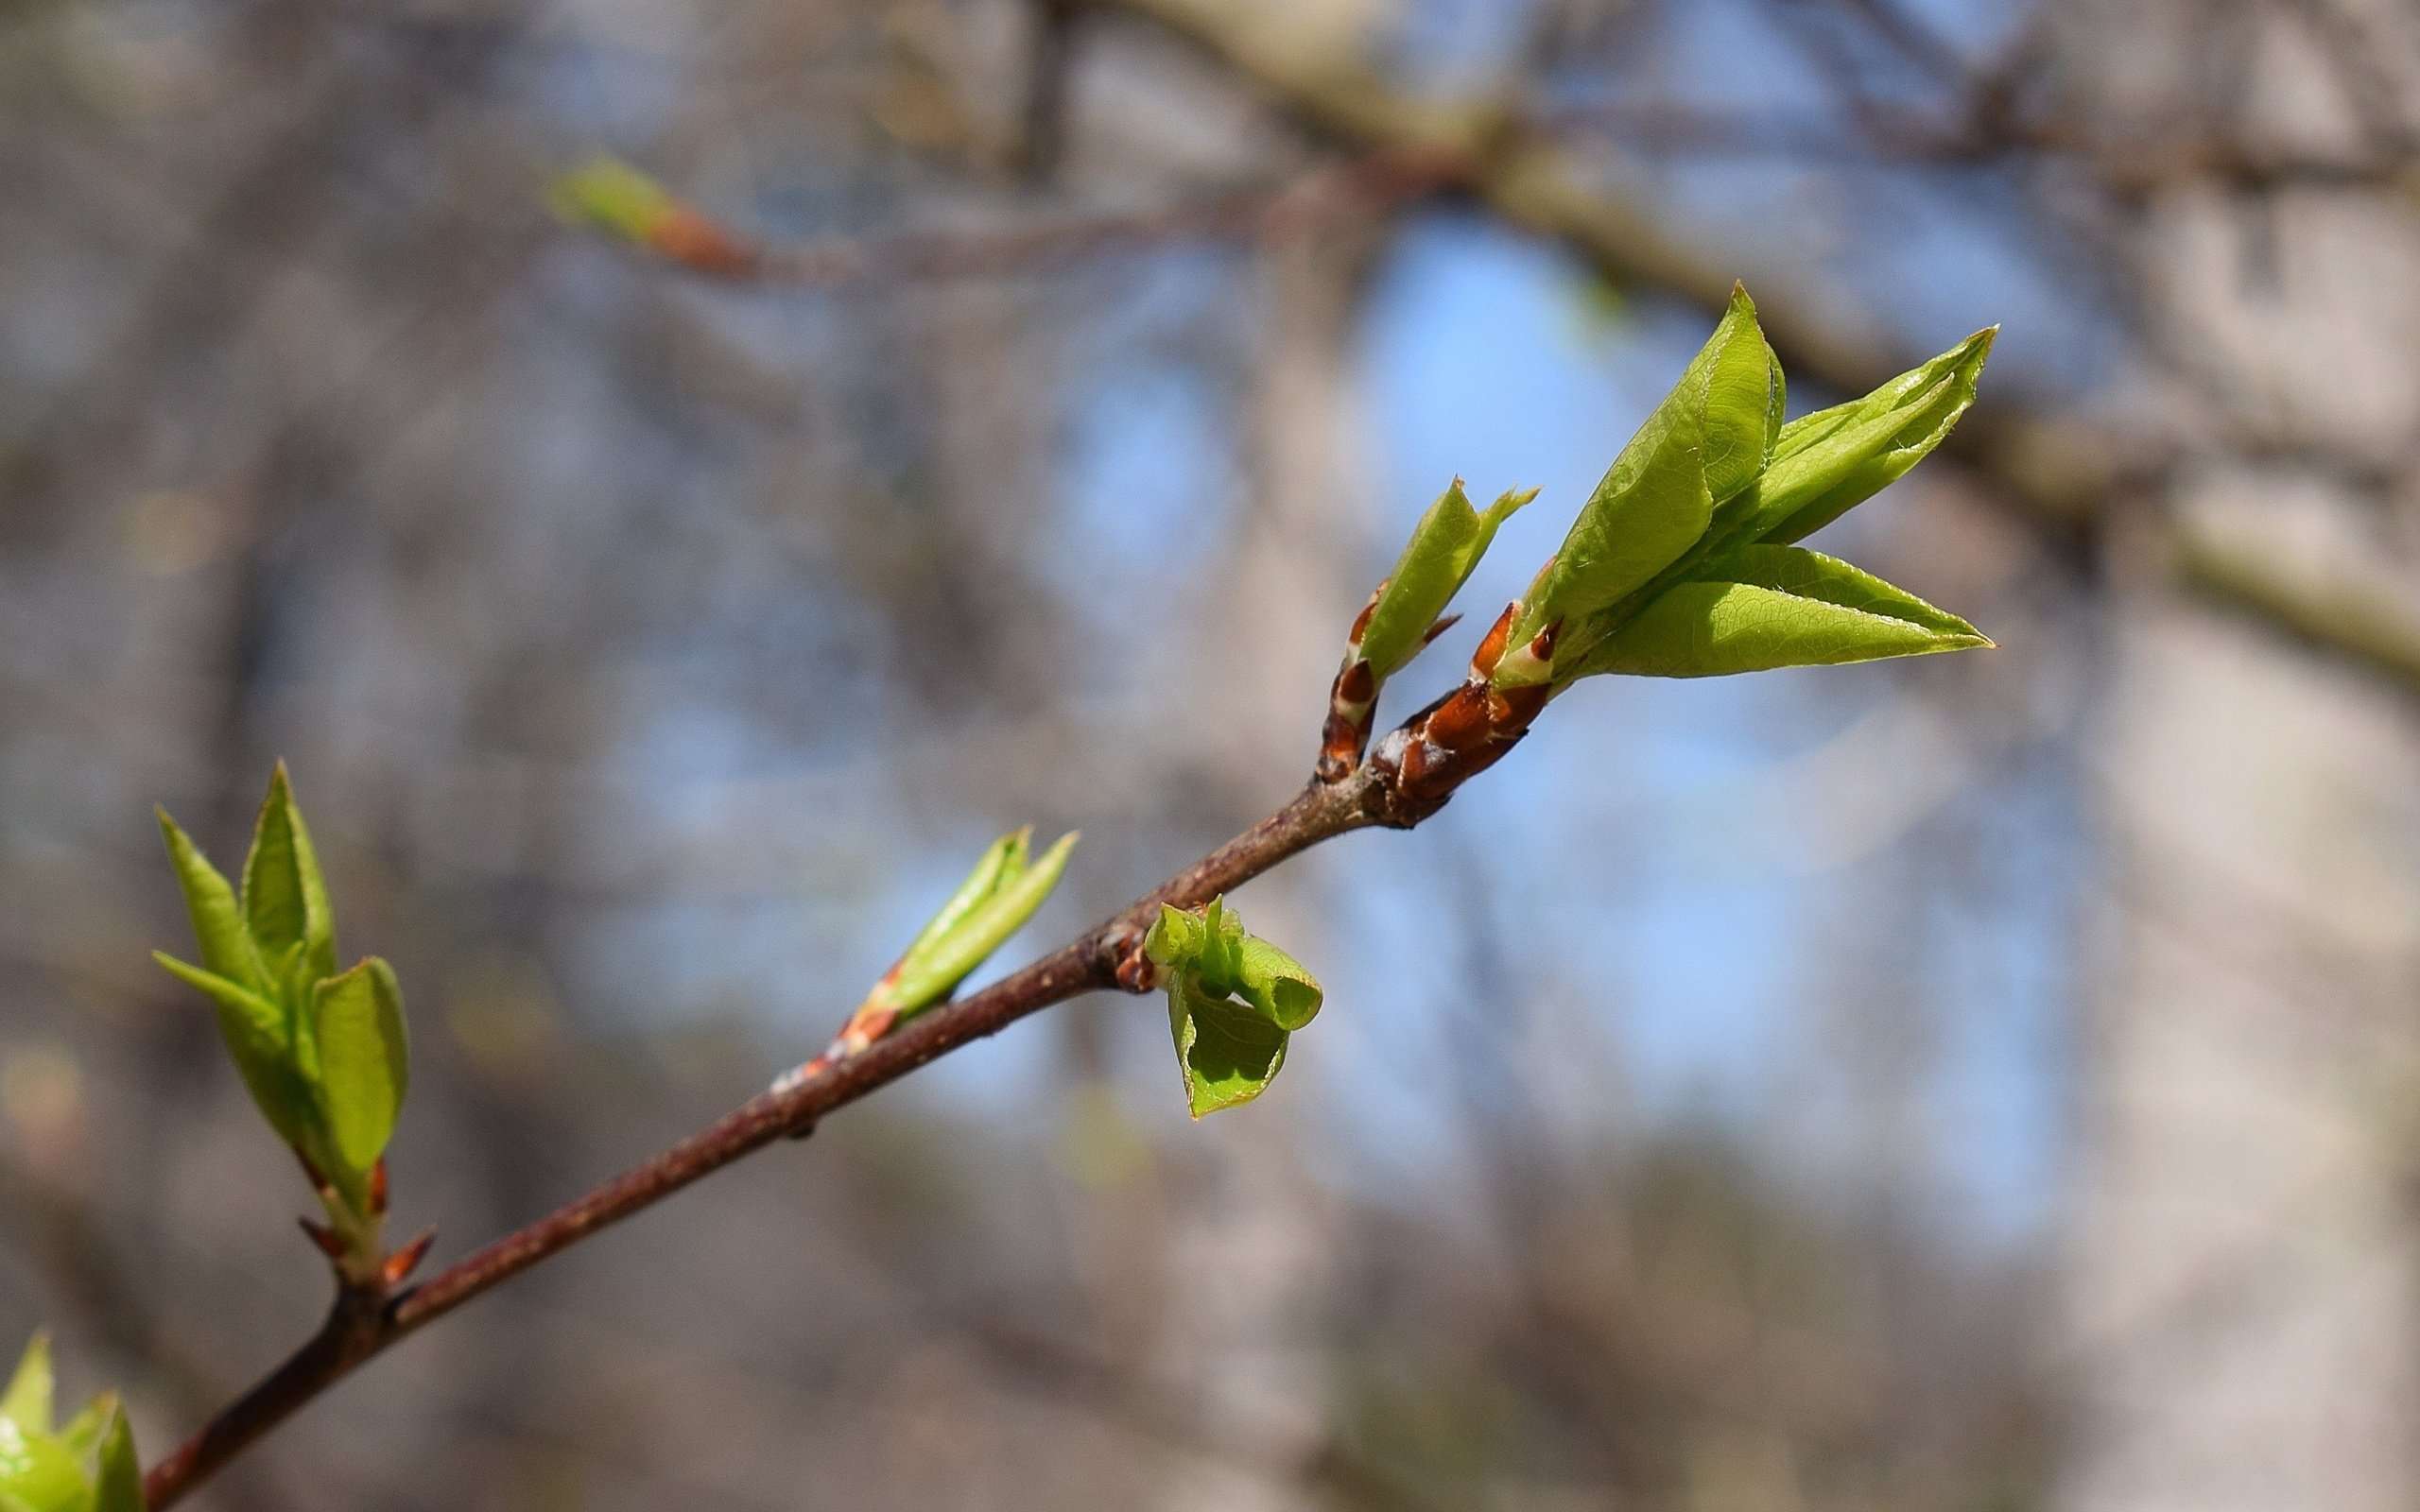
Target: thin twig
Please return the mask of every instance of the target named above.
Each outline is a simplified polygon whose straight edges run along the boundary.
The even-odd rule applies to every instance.
[[[401,1338],[599,1230],[786,1135],[806,1133],[824,1116],[945,1054],[1049,1005],[1098,989],[1146,990],[1151,983],[1139,943],[1162,902],[1195,907],[1335,835],[1372,825],[1409,829],[1443,804],[1431,783],[1416,798],[1399,790],[1393,766],[1379,758],[1335,783],[1313,782],[1284,807],[1067,945],[969,998],[936,1008],[791,1089],[758,1095],[714,1125],[607,1183],[391,1297],[356,1290],[342,1291],[318,1335],[150,1469],[144,1487],[153,1512],[171,1506],[240,1452],[345,1376]]]
[[[1411,147],[1378,151],[1308,171],[1282,183],[1247,188],[1152,208],[996,227],[908,232],[868,237],[832,236],[787,244],[763,243],[684,204],[644,244],[656,254],[717,281],[768,287],[836,288],[1013,276],[1191,241],[1284,239],[1304,236],[1458,185],[1467,167],[1461,157]]]

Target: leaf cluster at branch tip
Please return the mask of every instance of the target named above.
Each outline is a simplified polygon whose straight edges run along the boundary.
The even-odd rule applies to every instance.
[[[126,1414],[115,1395],[98,1395],[64,1425],[54,1425],[54,1380],[47,1336],[38,1332],[28,1344],[0,1400],[0,1512],[144,1512],[139,1465]]]

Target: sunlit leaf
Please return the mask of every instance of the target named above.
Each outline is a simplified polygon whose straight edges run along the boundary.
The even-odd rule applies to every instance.
[[[1429,627],[1442,616],[1486,551],[1502,522],[1536,496],[1537,490],[1506,492],[1484,511],[1474,510],[1458,478],[1422,517],[1372,609],[1360,641],[1360,653],[1380,683],[1409,663],[1424,645]]]
[[[946,935],[929,943],[898,976],[891,997],[904,1016],[946,999],[961,981],[1027,923],[1057,885],[1079,836],[1072,833],[1062,837],[1041,856],[1011,873],[1007,863],[993,890],[954,922]],[[1023,839],[1014,836],[1016,852],[1023,850]]]
[[[1596,648],[1577,675],[1617,673],[1669,677],[1705,677],[1801,665],[1832,664],[1985,646],[1993,643],[1963,621],[1849,565],[1798,547],[1751,547],[1722,560],[1720,578],[1683,583],[1665,592],[1625,627]]]
[[[1782,429],[1745,538],[1782,545],[1811,534],[1904,474],[1941,442],[1974,402],[1977,383],[1996,335],[1996,327],[1979,332],[1955,347],[1856,401],[1801,418]]]
[[[1779,371],[1745,291],[1735,290],[1730,310],[1671,391],[1635,434],[1583,507],[1561,547],[1524,598],[1509,644],[1521,647],[1549,624],[1571,624],[1612,606],[1683,557],[1705,536],[1716,506],[1755,482],[1777,432],[1781,389]],[[1543,681],[1548,668],[1514,658],[1498,674],[1499,681]]]
[[[1196,1119],[1255,1099],[1274,1078],[1284,1062],[1288,1035],[1251,1004],[1203,991],[1187,973],[1179,973],[1168,985],[1171,1028],[1186,1091],[1189,1113]]]

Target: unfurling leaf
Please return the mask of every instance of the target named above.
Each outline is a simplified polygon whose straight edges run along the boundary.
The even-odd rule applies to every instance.
[[[1802,665],[1831,664],[1984,646],[1993,644],[1965,622],[1843,562],[1792,546],[1753,546],[1726,558],[1709,579],[1683,583],[1668,590],[1620,630],[1597,647],[1574,676],[1613,673],[1670,677],[1703,677]]]
[[[1996,326],[1975,334],[1959,345],[1856,401],[1806,416],[1782,428],[1747,538],[1783,545],[1811,534],[1904,474],[1941,442],[1974,402],[1977,383],[1997,333]]]
[[[1171,1028],[1184,1081],[1189,1112],[1194,1119],[1253,1100],[1264,1091],[1282,1068],[1289,1036],[1250,1004],[1212,994],[1180,976],[1168,985]]]
[[[1369,663],[1374,679],[1379,684],[1408,664],[1424,645],[1430,627],[1444,611],[1483,556],[1503,521],[1536,496],[1537,490],[1507,491],[1483,512],[1474,509],[1458,478],[1421,518],[1395,566],[1375,597],[1359,642],[1360,657]]]
[[[155,952],[161,966],[211,999],[232,1059],[268,1124],[314,1174],[340,1266],[350,1278],[372,1276],[383,1258],[378,1238],[384,1199],[372,1174],[395,1126],[407,1084],[406,1042],[399,990],[391,969],[374,957],[339,975],[336,971],[333,912],[312,840],[282,762],[268,787],[245,866],[240,897],[163,811],[159,820],[193,919],[204,965],[196,966]]]
[[[896,971],[888,994],[890,1005],[904,1018],[948,998],[960,982],[1028,921],[1057,885],[1079,834],[1064,834],[1040,857],[1027,863],[1028,832],[1020,832],[996,845],[918,939]],[[989,885],[978,898],[970,891],[990,868]]]
[[[113,1395],[105,1394],[90,1402],[64,1430],[53,1432],[50,1363],[46,1336],[37,1333],[26,1351],[5,1398],[0,1398],[0,1508],[9,1512],[144,1512],[140,1472],[123,1409]]]
[[[1743,290],[1735,289],[1730,308],[1679,382],[1629,442],[1582,507],[1563,544],[1521,602],[1495,680],[1505,686],[1543,681],[1552,674],[1547,662],[1519,654],[1542,630],[1579,621],[1615,605],[1680,559],[1703,540],[1713,524],[1715,508],[1754,483],[1779,431],[1783,390],[1780,370],[1756,323],[1754,306]]]
[[[408,1050],[400,989],[390,967],[382,959],[371,956],[344,973],[319,982],[313,995],[312,1009],[330,1148],[351,1174],[366,1176],[384,1153],[395,1125],[408,1084]]]
[[[1264,1091],[1282,1066],[1290,1033],[1308,1023],[1322,1006],[1322,989],[1306,970],[1279,948],[1246,932],[1239,918],[1216,898],[1198,914],[1165,906],[1145,938],[1145,948],[1168,995],[1172,1033],[1193,1118],[1249,1101]]]

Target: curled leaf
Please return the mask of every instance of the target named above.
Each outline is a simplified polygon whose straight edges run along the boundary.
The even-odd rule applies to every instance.
[[[1937,447],[1974,402],[1977,384],[1996,335],[1996,326],[1975,334],[1955,347],[1855,401],[1804,417],[1781,430],[1746,538],[1784,545],[1814,532],[1898,478]]]
[[[1281,1069],[1290,1033],[1308,1023],[1322,1005],[1322,990],[1307,970],[1278,947],[1247,932],[1238,917],[1218,897],[1197,914],[1164,905],[1144,941],[1169,1001],[1171,1029],[1192,1116],[1198,1117],[1256,1098]]]
[[[1265,1091],[1283,1066],[1289,1034],[1251,1005],[1204,990],[1197,982],[1181,973],[1168,986],[1171,1027],[1185,1088],[1189,1112],[1194,1119],[1248,1102]]]

